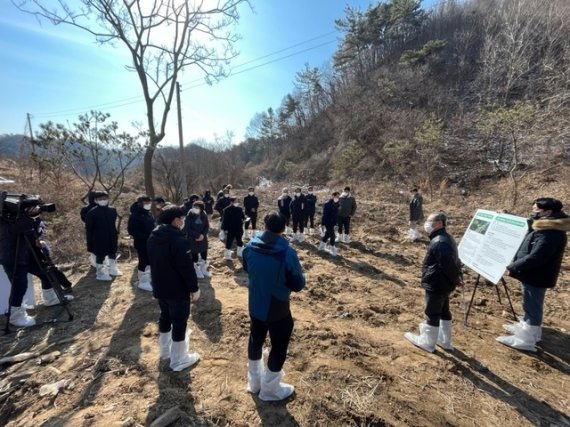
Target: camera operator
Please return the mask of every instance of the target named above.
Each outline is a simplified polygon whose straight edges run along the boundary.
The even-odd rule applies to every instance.
[[[22,302],[28,286],[27,274],[29,273],[41,279],[43,300],[45,306],[52,306],[61,303],[53,289],[45,272],[38,263],[28,242],[41,249],[41,245],[37,239],[34,217],[38,216],[41,210],[40,206],[34,206],[23,209],[23,215],[14,219],[0,218],[0,261],[12,285],[12,289],[10,297],[10,324],[19,327],[29,327],[35,325],[35,319],[30,317],[22,306]]]

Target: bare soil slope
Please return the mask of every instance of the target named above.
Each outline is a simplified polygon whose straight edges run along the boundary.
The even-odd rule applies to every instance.
[[[239,262],[222,262],[222,244],[212,234],[210,244],[212,279],[201,280],[202,297],[191,313],[191,346],[203,358],[194,368],[175,374],[158,358],[157,331],[158,306],[150,294],[136,289],[136,254],[125,253],[120,264],[125,275],[108,284],[94,281],[94,272],[86,266],[74,277],[76,299],[70,306],[76,318],[71,322],[48,324],[0,338],[0,355],[10,355],[28,351],[44,351],[43,356],[18,364],[0,366],[0,426],[147,426],[171,409],[174,426],[422,426],[441,425],[464,426],[570,426],[570,260],[567,254],[558,287],[547,293],[543,340],[536,355],[516,351],[495,342],[509,316],[504,293],[500,305],[493,286],[485,286],[477,292],[468,328],[461,325],[463,303],[471,296],[474,275],[467,276],[468,287],[453,296],[455,351],[429,354],[415,348],[402,337],[422,320],[423,293],[417,282],[427,241],[405,244],[407,206],[392,193],[379,193],[360,197],[352,244],[341,244],[338,258],[317,252],[315,235],[296,245],[307,279],[307,289],[291,298],[296,325],[285,368],[285,379],[296,386],[296,395],[284,403],[265,403],[245,391],[248,329],[247,278]],[[465,198],[451,192],[426,206],[427,211],[443,207],[452,214],[451,233],[459,240],[475,208],[494,208],[507,189],[499,187]],[[55,397],[39,397],[39,386],[62,379],[72,382]],[[516,310],[521,312],[521,300],[517,282],[507,279]],[[37,307],[37,319],[49,319],[58,309]],[[276,195],[269,190],[261,195],[265,206],[273,205]],[[537,187],[528,200],[539,195],[542,189]],[[61,352],[53,361],[45,354]]]

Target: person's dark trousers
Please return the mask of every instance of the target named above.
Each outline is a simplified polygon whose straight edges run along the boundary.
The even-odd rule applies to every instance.
[[[304,223],[305,221],[305,227],[307,227],[310,222],[310,228],[314,228],[314,222],[315,214],[311,214],[306,217]]]
[[[301,217],[295,216],[293,216],[293,232],[296,233],[298,229],[300,233],[303,233],[304,229],[304,221],[305,223],[304,217],[300,216]]]
[[[194,263],[198,263],[199,259],[199,255],[203,261],[206,261],[207,259],[207,251],[203,251],[205,252],[197,253],[192,253],[192,259]]]
[[[250,222],[253,230],[256,230],[257,228],[257,215],[256,213],[253,213],[248,215],[249,219],[250,217],[250,221],[245,223],[245,229],[249,229]]]
[[[335,233],[334,226],[325,226],[325,234],[322,239],[322,241],[326,243],[329,238],[330,238],[330,242],[331,246],[335,246]]]
[[[350,217],[343,217],[339,216],[338,219],[338,230],[339,234],[344,234],[348,234],[351,232],[349,231],[350,225]],[[343,233],[343,229],[344,229],[344,233]]]
[[[452,320],[452,316],[449,305],[449,294],[439,294],[426,291],[425,294],[425,301],[426,307],[424,312],[427,318],[427,324],[435,327],[439,327],[440,320],[445,320],[447,321]]]
[[[284,215],[286,220],[286,226],[289,227],[290,225],[290,215],[288,216]]]
[[[39,278],[41,282],[42,289],[51,289],[52,287],[49,280],[47,275],[44,269],[38,265],[35,261],[30,261],[27,267],[27,272]]]
[[[163,299],[158,299],[159,306],[161,311],[159,319],[159,332],[166,333],[172,330],[172,341],[178,342],[186,340],[185,339],[187,323],[190,313],[190,302],[189,298],[179,300]]]
[[[244,246],[243,245],[242,237],[243,235],[243,230],[241,229],[237,232],[231,230],[227,232],[226,245],[226,249],[230,250],[232,246],[234,238],[236,241],[236,243],[238,247]]]
[[[14,264],[12,263],[2,264],[2,265],[6,274],[12,285],[10,296],[10,305],[14,307],[20,307],[22,303],[25,294],[27,290],[28,283],[27,278],[28,271],[26,265],[17,265],[14,272]]]
[[[109,259],[116,259],[116,253],[112,254],[102,254],[104,255],[99,254],[95,254],[96,256],[96,264],[103,264],[106,256],[108,256]]]
[[[522,283],[523,299],[524,321],[528,323],[532,326],[541,326],[543,318],[543,305],[547,288],[533,286],[528,284]]]
[[[271,345],[267,366],[270,371],[277,372],[281,370],[286,359],[287,351],[294,325],[293,319],[290,313],[283,319],[272,322],[265,322],[252,317],[250,319],[250,336],[248,346],[248,360],[260,360],[262,357],[262,348],[268,332],[270,337]]]
[[[139,271],[145,271],[146,267],[150,265],[147,249],[145,244],[144,246],[136,247],[138,258],[138,267],[137,267]]]

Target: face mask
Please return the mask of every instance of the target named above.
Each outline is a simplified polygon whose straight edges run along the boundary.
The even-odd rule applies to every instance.
[[[192,208],[191,211],[193,214],[197,214],[196,215],[200,213],[200,209],[198,208]]]
[[[310,191],[306,194],[311,195],[313,194],[312,191]]]
[[[295,197],[299,197],[301,194],[302,193],[296,192],[295,195]]]
[[[239,203],[234,203],[233,206],[238,207],[239,207]]]
[[[434,228],[433,223],[429,221],[428,221],[424,223],[424,228],[425,232],[429,235],[433,232]]]
[[[151,204],[144,204],[143,207],[145,210],[150,210],[151,208]]]
[[[229,198],[229,193],[224,193],[224,197]]]
[[[349,193],[348,192],[344,192],[343,191],[342,196],[347,197]]]
[[[249,192],[248,194],[251,196],[255,195],[254,194],[254,192]]]
[[[339,198],[333,198],[333,200],[336,204],[337,203],[339,202]]]
[[[96,203],[100,206],[107,206],[109,202],[108,200],[101,200]]]

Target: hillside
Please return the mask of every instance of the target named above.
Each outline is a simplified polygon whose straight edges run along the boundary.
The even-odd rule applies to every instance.
[[[75,299],[69,306],[76,318],[71,322],[49,323],[0,338],[1,356],[30,351],[45,351],[43,355],[20,364],[2,365],[0,381],[0,424],[8,426],[148,426],[172,408],[175,419],[170,426],[407,426],[411,425],[494,426],[570,426],[570,357],[570,252],[566,253],[558,287],[547,292],[543,339],[536,354],[522,353],[503,346],[494,340],[509,317],[503,294],[501,306],[491,285],[478,290],[468,326],[462,326],[462,308],[473,289],[474,274],[468,274],[465,293],[458,291],[452,297],[455,351],[428,354],[415,348],[403,338],[404,332],[414,330],[422,318],[423,292],[417,285],[426,242],[404,243],[408,206],[395,189],[372,181],[355,189],[359,206],[351,245],[341,245],[338,258],[316,252],[314,236],[296,247],[307,278],[307,289],[293,296],[292,309],[296,324],[285,367],[286,379],[296,386],[296,395],[283,403],[265,403],[245,391],[248,329],[247,302],[247,278],[238,261],[222,262],[222,246],[213,229],[209,239],[213,278],[199,281],[203,297],[191,310],[192,348],[201,354],[202,360],[190,370],[174,374],[158,357],[157,304],[150,295],[136,289],[136,256],[123,246],[120,265],[125,275],[108,284],[96,282],[84,258],[79,259],[73,276]],[[444,208],[451,216],[449,231],[459,240],[475,208],[500,209],[510,189],[509,181],[498,181],[468,196],[449,188],[427,203],[426,211]],[[516,213],[526,215],[531,200],[546,193],[564,199],[570,170],[560,170],[557,183],[538,173],[523,177],[525,191]],[[40,386],[62,379],[70,380],[70,385],[54,397],[38,396]],[[264,210],[273,205],[279,186],[258,190]],[[506,278],[517,312],[521,312],[521,295],[516,281]],[[58,308],[36,308],[37,318],[49,321]]]

